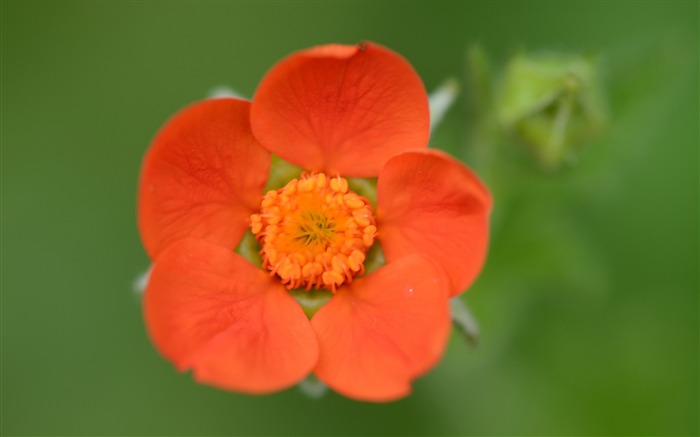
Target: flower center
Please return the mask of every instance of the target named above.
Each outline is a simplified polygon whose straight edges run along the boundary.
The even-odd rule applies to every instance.
[[[251,216],[251,230],[262,248],[260,252],[263,260],[263,267],[278,277],[288,288],[329,289],[334,292],[341,285],[352,281],[353,276],[364,273],[365,254],[374,242],[377,230],[369,201],[349,190],[347,180],[341,177],[329,178],[324,173],[312,174],[302,174],[300,178],[292,180],[281,189],[268,191],[263,197],[260,212]]]

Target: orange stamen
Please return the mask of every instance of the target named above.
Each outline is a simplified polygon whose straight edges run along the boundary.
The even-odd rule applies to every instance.
[[[263,260],[263,267],[275,275],[289,288],[322,288],[336,291],[337,287],[352,281],[353,276],[364,273],[365,254],[374,241],[377,230],[372,210],[368,200],[349,190],[347,180],[340,177],[330,178],[323,173],[313,174],[302,174],[299,179],[294,179],[281,189],[268,191],[263,197],[259,213],[250,216],[250,226],[262,248],[260,252]]]

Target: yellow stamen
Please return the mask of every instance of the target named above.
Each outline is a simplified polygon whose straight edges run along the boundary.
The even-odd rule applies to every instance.
[[[330,178],[323,173],[313,174],[304,174],[298,179],[293,179],[284,188],[269,191],[263,196],[260,211],[250,216],[250,226],[262,248],[263,267],[275,275],[289,288],[323,288],[334,291],[343,284],[351,282],[354,275],[364,273],[365,254],[376,238],[377,229],[371,207],[368,200],[349,190],[347,180],[340,177]]]

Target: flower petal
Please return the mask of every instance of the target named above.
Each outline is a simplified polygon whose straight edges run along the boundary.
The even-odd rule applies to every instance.
[[[332,45],[321,46],[298,52],[281,61],[269,71],[259,86],[252,103],[251,120],[253,131],[260,142],[269,150],[285,160],[310,170],[349,176],[371,177],[377,176],[384,163],[395,154],[408,149],[426,147],[429,135],[429,115],[427,94],[421,80],[408,62],[399,55],[388,49],[372,43],[363,43],[356,46]]]
[[[412,380],[432,367],[442,355],[450,330],[448,295],[449,282],[443,270],[430,258],[420,255],[411,255],[387,265],[339,290],[330,301],[317,312],[311,322],[317,335],[321,351],[318,364],[314,371],[318,377],[333,389],[344,395],[361,400],[388,401],[410,394]]]
[[[446,154],[436,150],[406,152],[391,159],[380,173],[377,189],[377,217],[378,236],[388,263],[412,253],[423,253],[433,258],[445,269],[452,283],[451,296],[459,294],[473,282],[482,268],[486,256],[488,239],[488,219],[491,206],[490,194],[476,176],[463,164]]]
[[[164,250],[157,259],[145,296],[145,320],[150,335],[158,350],[182,371],[191,368],[197,380],[221,388],[253,393],[264,393],[278,390],[296,383],[309,373],[316,362],[318,354],[317,340],[309,322],[301,308],[280,284],[230,250],[202,240],[184,239],[173,244]]]
[[[249,102],[229,98],[202,101],[185,108],[168,122],[156,137],[144,161],[139,191],[139,228],[146,249],[152,259],[172,242],[187,237],[201,238],[232,248],[237,245],[248,226],[248,218],[259,206],[263,188],[269,172],[270,154],[258,144],[251,132],[249,122]]]

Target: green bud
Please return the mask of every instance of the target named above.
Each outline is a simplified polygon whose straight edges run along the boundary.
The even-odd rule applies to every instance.
[[[590,56],[551,54],[517,54],[507,65],[496,99],[496,115],[500,126],[516,136],[520,141],[528,145],[536,158],[545,168],[553,169],[573,160],[576,151],[583,141],[599,131],[607,122],[607,109],[604,96],[601,88],[598,61]]]

